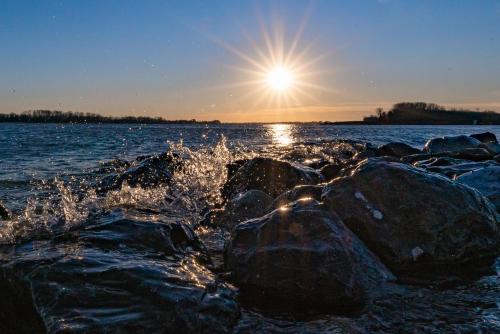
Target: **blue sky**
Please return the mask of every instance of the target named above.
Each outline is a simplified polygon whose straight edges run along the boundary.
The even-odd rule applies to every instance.
[[[28,109],[43,108],[100,113],[110,115],[146,115],[173,118],[221,119],[226,121],[357,120],[379,106],[387,107],[398,101],[428,101],[452,106],[475,107],[500,111],[500,1],[401,1],[395,0],[375,1],[129,1],[20,1],[0,0],[0,112],[20,112]],[[292,91],[281,100],[270,91],[264,98],[262,83],[243,83],[255,80],[255,66],[244,60],[242,55],[263,63],[248,37],[261,49],[265,50],[262,21],[271,35],[277,30],[282,31],[284,49],[289,48],[302,22],[305,30],[291,58],[307,50],[303,63],[321,57],[306,68],[307,82],[313,84],[301,87],[302,94]],[[228,45],[237,50],[240,56],[229,50]]]

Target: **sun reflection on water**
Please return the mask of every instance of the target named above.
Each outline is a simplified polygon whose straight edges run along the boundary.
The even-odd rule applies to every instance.
[[[269,134],[274,144],[281,146],[288,146],[294,142],[293,131],[293,124],[270,124],[265,126],[269,127],[268,128]]]

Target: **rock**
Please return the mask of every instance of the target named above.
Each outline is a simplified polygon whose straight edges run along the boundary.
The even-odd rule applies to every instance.
[[[0,314],[16,314],[20,325],[1,322],[5,333],[17,333],[20,326],[29,326],[27,322],[37,324],[29,332],[70,333],[135,333],[140,332],[159,333],[216,332],[229,333],[239,316],[235,290],[226,284],[218,282],[206,265],[208,261],[202,246],[190,228],[183,224],[159,221],[141,220],[136,213],[132,218],[119,212],[101,217],[71,232],[46,240],[31,241],[18,245],[0,247],[0,286],[10,288],[3,291]],[[15,299],[20,295],[24,299]],[[37,331],[41,326],[45,330]]]
[[[461,151],[465,149],[472,148],[477,148],[482,143],[477,139],[463,135],[458,136],[450,137],[435,138],[428,141],[425,145],[423,151],[426,153],[438,153],[454,151]]]
[[[385,155],[384,154],[384,152],[370,143],[366,143],[368,144],[365,144],[364,149],[363,149],[358,152],[353,156],[352,160],[356,161],[360,161],[369,158],[377,157]]]
[[[10,220],[11,218],[11,214],[9,210],[0,202],[0,220]]]
[[[494,134],[490,132],[485,132],[483,133],[473,134],[469,136],[476,139],[483,143],[494,143],[498,144],[497,138],[496,138],[495,134]]]
[[[325,166],[330,164],[331,163],[327,160],[315,158],[311,159],[307,159],[303,161],[303,164],[308,167],[315,169],[321,169]]]
[[[482,161],[489,160],[493,159],[493,155],[486,149],[481,147],[476,148],[464,149],[460,151],[453,151],[437,153],[431,153],[417,154],[406,156],[401,158],[401,161],[412,164],[419,161],[427,160],[433,158],[446,157],[456,159],[460,159],[474,161]]]
[[[239,223],[247,220],[263,216],[269,212],[274,199],[265,192],[253,189],[237,195],[227,203],[225,207],[214,219],[214,223],[224,228],[231,230]]]
[[[271,302],[274,307],[290,306],[296,303],[303,307],[323,308],[331,311],[333,307],[342,312],[358,308],[363,305],[367,296],[367,291],[394,277],[348,228],[344,226],[339,217],[325,209],[315,200],[295,202],[284,208],[275,210],[265,216],[239,224],[236,228],[225,252],[225,265],[232,273],[232,278],[241,288],[242,293],[251,296],[254,302],[265,301]]]
[[[418,154],[422,152],[421,151],[408,145],[404,143],[398,142],[393,142],[386,144],[379,147],[379,150],[383,152],[383,155],[385,155],[397,157],[401,157],[414,154]]]
[[[323,186],[319,185],[299,185],[290,190],[287,191],[276,198],[272,204],[272,208],[275,209],[285,206],[292,202],[304,200],[310,201],[311,199],[320,200],[323,189]]]
[[[317,172],[310,168],[293,165],[287,162],[265,158],[254,158],[247,162],[240,168],[237,171],[232,178],[227,181],[223,188],[222,193],[224,198],[229,199],[240,193],[253,189],[264,191],[269,195],[274,198],[289,189],[300,184],[314,184],[322,181],[322,176]]]
[[[457,177],[456,181],[467,185],[472,187],[476,189],[484,195],[495,205],[496,209],[500,212],[500,165],[495,166],[491,166],[471,171],[463,174]]]
[[[494,156],[500,154],[500,144],[496,143],[489,142],[487,143],[482,143],[480,146],[480,148],[486,149],[490,154]]]
[[[130,167],[124,173],[113,173],[103,178],[96,186],[98,193],[105,193],[111,190],[119,190],[125,181],[130,187],[141,187],[145,188],[169,183],[175,169],[179,168],[179,162],[175,155],[171,154],[170,151],[162,154],[154,156],[141,158],[136,159]]]
[[[444,273],[468,274],[490,265],[498,252],[499,240],[499,230],[495,210],[492,204],[474,189],[435,174],[429,173],[405,164],[374,159],[370,159],[360,163],[350,176],[336,179],[329,183],[323,192],[322,199],[329,208],[337,213],[348,227],[391,269],[401,278],[406,280],[435,279]],[[470,264],[472,268],[465,269]]]
[[[460,175],[476,170],[485,168],[491,166],[499,166],[499,164],[493,161],[472,162],[467,160],[450,158],[446,157],[439,157],[437,158],[433,158],[428,160],[420,161],[414,164],[414,166],[425,169],[428,171],[441,174],[453,179]]]
[[[321,168],[319,172],[322,174],[325,180],[330,180],[340,175],[340,172],[342,168],[342,166],[338,164],[327,164]]]

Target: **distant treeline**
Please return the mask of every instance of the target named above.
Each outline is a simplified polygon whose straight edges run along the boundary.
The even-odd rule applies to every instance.
[[[376,108],[376,114],[364,118],[363,122],[370,124],[441,124],[454,125],[485,124],[496,125],[500,124],[500,114],[493,111],[475,111],[463,109],[447,109],[444,107],[433,103],[417,102],[404,102],[395,104],[390,110],[385,111],[381,108]]]
[[[151,117],[138,117],[134,116],[116,117],[105,116],[93,113],[87,113],[67,111],[39,110],[34,110],[30,111],[26,111],[20,114],[13,113],[7,114],[0,114],[0,122],[11,122],[34,123],[129,123],[152,124],[186,124],[205,123],[220,124],[220,121],[216,120],[212,121],[198,121],[194,119],[188,120],[167,120],[160,117],[155,118]]]

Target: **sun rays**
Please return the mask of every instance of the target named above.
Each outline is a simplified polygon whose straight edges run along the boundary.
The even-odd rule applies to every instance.
[[[290,107],[295,107],[318,102],[317,93],[330,90],[314,82],[320,82],[319,77],[323,74],[319,69],[318,63],[326,57],[327,53],[312,55],[314,41],[304,44],[302,40],[307,21],[308,15],[306,14],[301,21],[295,33],[290,38],[285,32],[284,24],[274,20],[270,30],[260,15],[259,18],[260,33],[257,39],[243,32],[248,46],[245,51],[216,38],[211,38],[238,58],[240,64],[235,66],[229,66],[231,70],[240,73],[241,80],[224,85],[224,88],[244,88],[244,92],[237,97],[238,101],[247,105],[249,110],[254,110],[263,108],[284,110]]]

